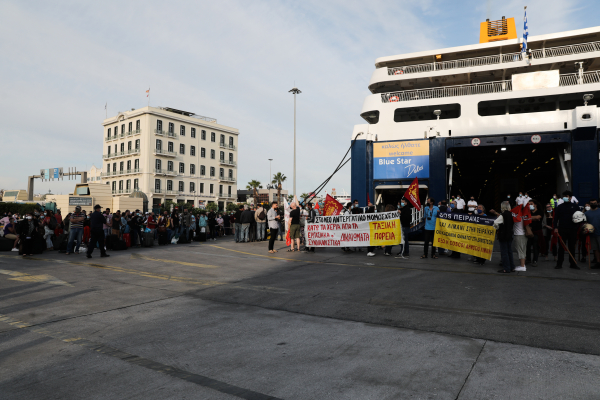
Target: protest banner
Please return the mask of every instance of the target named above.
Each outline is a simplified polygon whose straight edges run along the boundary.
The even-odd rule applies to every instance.
[[[474,256],[489,260],[491,259],[496,231],[493,226],[494,218],[482,217],[473,215],[458,213],[438,213],[433,243],[433,246]]]
[[[335,199],[328,194],[327,193],[326,198],[324,205],[323,212],[323,216],[339,215],[343,208],[343,205],[340,203]]]
[[[417,210],[421,210],[421,205],[419,197],[419,188],[418,179],[416,176],[415,178],[411,184],[407,189],[404,195],[404,196]]]
[[[398,245],[402,241],[399,215],[397,211],[379,213],[327,216],[317,216],[314,223],[307,223],[305,227],[305,242],[307,247],[357,247]]]

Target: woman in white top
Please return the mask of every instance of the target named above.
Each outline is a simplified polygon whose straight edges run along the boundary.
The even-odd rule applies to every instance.
[[[514,222],[513,229],[514,236],[513,240],[515,249],[517,252],[520,263],[520,266],[515,268],[515,271],[519,271],[523,272],[526,271],[525,258],[526,260],[526,250],[528,238],[525,235],[525,228],[523,224],[523,220],[518,222]]]

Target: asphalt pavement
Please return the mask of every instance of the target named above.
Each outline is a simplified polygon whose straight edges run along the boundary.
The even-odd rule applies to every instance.
[[[215,241],[110,252],[111,257],[86,259],[84,255],[66,255],[52,252],[25,258],[9,252],[0,253],[0,398],[5,399],[482,399],[600,399],[600,292],[600,274],[581,264],[582,270],[553,270],[553,263],[542,261],[524,273],[498,274],[498,253],[482,267],[458,258],[418,259],[423,247],[411,246],[411,259],[386,258],[379,249],[376,257],[366,257],[366,252],[345,253],[338,249],[317,249],[316,253],[286,252],[282,242],[277,242],[279,253],[269,255],[266,242],[236,244],[229,237]]]

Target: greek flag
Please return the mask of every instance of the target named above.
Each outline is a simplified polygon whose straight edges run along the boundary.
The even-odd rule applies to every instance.
[[[528,30],[527,21],[526,8],[525,6],[524,19],[524,26],[522,44],[522,51],[524,54],[527,50],[527,46]]]

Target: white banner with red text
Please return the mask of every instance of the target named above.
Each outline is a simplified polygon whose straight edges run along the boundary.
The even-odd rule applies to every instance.
[[[397,245],[402,242],[401,229],[398,211],[380,213],[326,216],[317,216],[314,223],[307,223],[304,230],[305,236],[306,247],[354,247],[377,246],[388,246]]]

